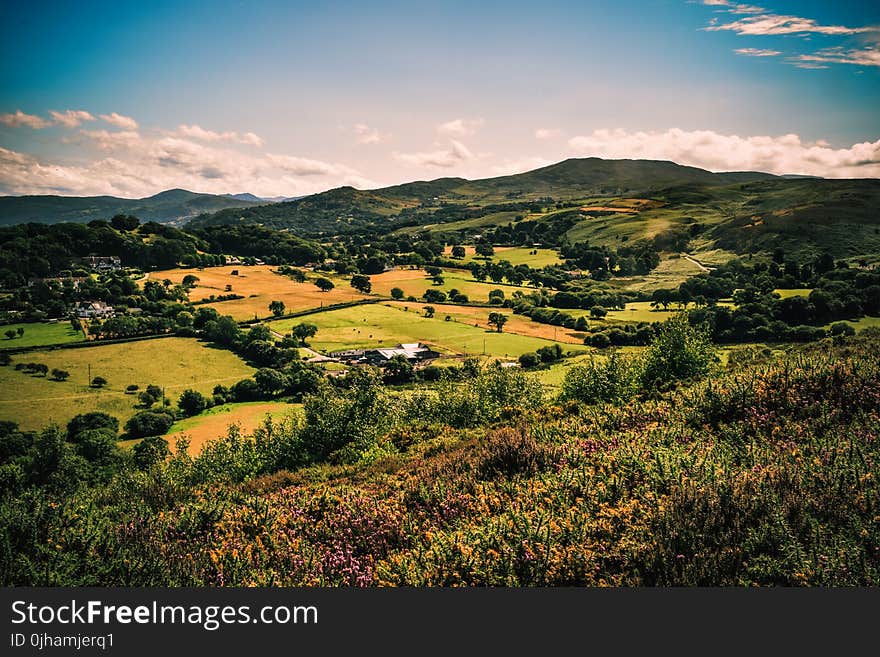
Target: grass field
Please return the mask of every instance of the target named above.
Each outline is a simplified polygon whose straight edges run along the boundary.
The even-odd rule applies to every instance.
[[[535,288],[519,287],[504,283],[500,284],[489,281],[483,282],[476,281],[468,270],[443,268],[444,285],[434,285],[430,277],[425,273],[424,269],[398,269],[371,276],[372,292],[389,297],[392,288],[397,287],[403,290],[405,295],[420,298],[430,287],[447,293],[452,289],[456,289],[461,293],[467,295],[470,301],[487,304],[489,292],[494,289],[501,289],[507,298],[515,290],[531,290]]]
[[[657,289],[666,288],[676,288],[689,277],[700,274],[702,270],[699,266],[685,258],[667,254],[661,261],[657,268],[645,276],[624,277],[614,278],[608,282],[626,289],[641,292],[651,292]]]
[[[784,299],[797,296],[801,296],[808,297],[812,291],[812,288],[793,288],[791,289],[775,289],[773,292],[779,294],[780,298]]]
[[[451,354],[483,354],[498,357],[516,358],[521,354],[555,343],[551,340],[506,332],[500,333],[468,323],[444,320],[445,315],[438,315],[430,319],[421,314],[421,304],[409,304],[410,310],[404,310],[405,303],[398,306],[387,304],[366,305],[324,312],[310,316],[309,321],[319,327],[318,333],[311,341],[312,348],[322,351],[332,351],[353,348],[392,347],[401,342],[427,342]],[[276,321],[268,325],[279,333],[287,332],[297,319]],[[572,344],[559,342],[566,350],[572,349]]]
[[[583,343],[584,334],[576,331],[533,321],[526,316],[513,314],[510,309],[502,308],[467,306],[448,304],[434,304],[436,317],[444,320],[447,315],[456,321],[488,330],[495,330],[488,323],[488,315],[492,312],[500,312],[508,317],[508,322],[503,326],[504,332],[580,345]],[[422,312],[425,304],[418,304],[410,302],[393,302],[391,306]]]
[[[68,321],[60,321],[56,323],[23,323],[0,326],[0,349],[11,348],[18,348],[49,345],[70,343],[83,341],[85,338],[81,330],[74,329]],[[3,335],[7,330],[16,330],[20,328],[24,329],[24,335],[10,340]]]
[[[227,434],[230,425],[238,425],[243,434],[249,434],[262,424],[268,414],[276,420],[295,412],[302,406],[283,402],[246,402],[225,404],[208,409],[199,415],[176,422],[165,437],[173,452],[178,438],[185,435],[191,440],[187,452],[195,457],[206,443]]]
[[[321,292],[312,281],[318,275],[309,273],[310,280],[304,283],[298,283],[273,271],[273,267],[266,265],[245,266],[237,265],[201,269],[177,269],[152,272],[150,278],[156,280],[168,279],[179,284],[187,274],[199,277],[199,284],[191,290],[189,297],[193,302],[210,296],[234,293],[246,298],[206,304],[224,315],[230,315],[239,321],[272,316],[267,307],[272,300],[284,301],[287,313],[365,298],[362,294],[351,288],[348,280],[321,273],[321,277],[330,278],[337,286],[329,292]],[[226,285],[232,285],[231,293],[226,291]],[[230,273],[234,270],[240,271],[236,277]]]
[[[535,249],[527,247],[494,247],[495,255],[488,261],[497,262],[505,260],[515,266],[525,264],[533,268],[541,268],[546,266],[559,264],[563,262],[560,258],[558,252],[552,249]],[[474,246],[465,246],[466,254],[464,258],[459,261],[463,263],[480,262],[486,262],[486,258],[476,256]],[[444,257],[451,258],[451,246],[447,246],[444,251]]]
[[[165,387],[167,397],[174,401],[185,388],[192,388],[209,394],[217,383],[228,385],[251,375],[255,371],[230,351],[211,348],[192,338],[163,338],[129,343],[70,349],[31,352],[13,357],[12,366],[0,367],[0,420],[14,421],[27,430],[38,429],[52,422],[64,424],[76,414],[93,411],[102,411],[115,416],[123,422],[135,413],[136,395],[125,394],[126,385],[137,384],[143,390],[149,383]],[[50,369],[57,368],[70,371],[70,378],[63,383],[13,370],[16,362],[45,363]],[[100,390],[89,387],[89,365],[92,377],[103,376],[109,384]]]
[[[856,331],[871,327],[880,327],[880,317],[869,317],[865,316],[857,320],[846,320],[842,323],[850,324]],[[839,322],[831,322],[823,327],[827,329],[830,328],[833,324]]]

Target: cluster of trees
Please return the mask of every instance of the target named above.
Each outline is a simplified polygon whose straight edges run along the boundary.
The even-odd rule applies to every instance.
[[[528,352],[521,355],[518,360],[520,364],[523,368],[534,368],[540,365],[544,365],[559,361],[564,357],[564,353],[560,345],[556,344],[539,348],[536,352]]]
[[[660,256],[653,242],[645,241],[615,249],[604,246],[593,246],[585,242],[566,243],[561,246],[560,253],[568,265],[590,271],[592,278],[599,280],[606,280],[613,276],[621,276],[644,275],[649,273],[660,264]]]
[[[229,225],[217,225],[193,228],[190,232],[205,242],[209,251],[216,253],[226,253],[259,258],[270,264],[304,265],[310,263],[320,263],[327,257],[326,249],[316,242],[304,239],[288,232],[279,231],[253,224],[236,224]]]

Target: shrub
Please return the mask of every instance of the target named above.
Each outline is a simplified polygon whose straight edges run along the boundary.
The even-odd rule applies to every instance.
[[[185,415],[190,416],[197,415],[206,409],[208,404],[207,399],[200,392],[190,389],[188,389],[183,392],[178,400],[178,406]]]
[[[637,393],[640,370],[638,362],[634,359],[625,358],[615,351],[604,361],[591,360],[589,364],[571,367],[564,378],[561,397],[566,400],[577,400],[585,403],[610,402],[619,403],[630,399]]]
[[[531,368],[535,367],[540,364],[541,360],[537,353],[532,352],[528,352],[521,355],[518,360],[520,364],[523,368]]]
[[[162,411],[141,411],[128,420],[125,425],[125,429],[130,438],[141,438],[151,436],[159,436],[165,434],[174,423],[174,418],[170,413]]]
[[[713,363],[718,361],[715,348],[705,328],[694,327],[690,324],[686,313],[680,313],[660,325],[657,336],[646,352],[641,377],[642,385],[647,388],[666,385],[674,381],[706,374]]]
[[[90,430],[102,430],[111,433],[115,436],[118,432],[119,426],[119,419],[102,412],[91,412],[77,415],[68,422],[67,427],[67,439],[72,442],[76,442],[79,435],[85,431]]]
[[[149,470],[155,465],[162,462],[170,455],[170,451],[168,441],[158,436],[148,436],[132,447],[133,459],[138,468],[145,470]]]

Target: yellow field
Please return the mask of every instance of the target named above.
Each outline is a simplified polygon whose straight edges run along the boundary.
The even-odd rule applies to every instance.
[[[371,276],[372,288],[373,293],[389,296],[392,288],[396,287],[401,288],[406,296],[413,296],[419,299],[429,287],[448,293],[452,289],[456,289],[461,293],[467,295],[470,301],[487,304],[489,292],[494,289],[501,289],[507,298],[516,290],[533,290],[534,288],[519,287],[507,284],[500,284],[489,281],[483,282],[476,281],[468,270],[443,268],[443,276],[445,281],[443,285],[434,285],[430,277],[426,274],[425,269],[398,269]]]
[[[162,385],[173,404],[184,389],[192,388],[209,395],[217,384],[230,385],[250,375],[255,371],[232,352],[208,347],[196,339],[175,337],[82,348],[32,352],[13,356],[13,365],[0,368],[0,420],[14,421],[27,430],[37,430],[53,422],[64,425],[76,414],[94,411],[102,411],[119,418],[121,424],[135,413],[136,395],[126,394],[124,389],[131,384],[138,384],[143,391],[148,384]],[[50,369],[57,368],[67,370],[71,375],[67,381],[57,382],[45,377],[32,376],[13,369],[17,362],[45,363]],[[92,377],[103,376],[108,382],[107,386],[99,389],[89,387],[89,370]]]
[[[262,424],[268,415],[276,421],[297,411],[302,406],[283,402],[247,402],[225,404],[211,408],[197,416],[179,421],[173,425],[168,434],[164,437],[174,452],[177,439],[185,435],[190,439],[188,454],[196,456],[207,442],[226,435],[231,425],[238,425],[243,435],[249,434]]]
[[[317,274],[309,273],[309,280],[304,283],[298,283],[285,276],[275,273],[273,266],[265,265],[245,266],[240,264],[202,269],[177,269],[152,272],[149,277],[154,280],[170,279],[174,283],[180,283],[184,277],[190,274],[199,277],[199,284],[190,291],[189,298],[194,302],[211,296],[235,293],[246,298],[206,304],[224,315],[230,315],[237,320],[270,317],[269,302],[276,300],[284,302],[287,313],[367,298],[351,287],[348,280],[322,273]],[[321,292],[312,281],[317,276],[329,278],[337,285],[330,292]],[[238,277],[231,274],[232,270],[240,271]],[[226,285],[232,285],[231,291],[226,292]]]
[[[529,247],[510,247],[496,246],[494,249],[495,255],[488,260],[495,262],[506,260],[514,266],[524,264],[540,269],[545,266],[559,264],[563,262],[560,258],[558,252],[552,249],[536,249]],[[476,256],[475,246],[465,246],[466,256],[459,261],[463,263],[478,262],[486,262],[485,258]],[[451,258],[452,246],[447,246],[444,250],[444,257]]]
[[[435,317],[445,321],[445,317],[449,316],[455,321],[488,330],[495,330],[488,323],[488,315],[492,312],[500,312],[508,317],[508,321],[503,327],[504,333],[509,333],[573,344],[583,344],[584,334],[571,329],[536,322],[523,315],[517,315],[506,308],[463,306],[451,304],[433,304],[435,311]],[[392,306],[423,312],[424,306],[429,304],[406,302],[392,302]]]

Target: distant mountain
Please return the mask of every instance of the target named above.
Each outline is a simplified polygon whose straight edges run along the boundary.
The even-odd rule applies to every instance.
[[[385,225],[401,217],[409,218],[447,204],[460,205],[478,204],[482,205],[521,203],[543,199],[565,200],[597,196],[646,194],[652,191],[683,184],[720,185],[774,179],[773,175],[759,172],[715,173],[666,161],[632,160],[605,160],[598,158],[568,160],[521,174],[471,181],[460,178],[443,178],[431,181],[417,181],[375,190],[357,190],[351,187],[342,187],[288,202],[206,214],[195,219],[192,225],[211,225],[242,222],[257,223],[311,235],[318,235]]]
[[[200,194],[181,189],[171,189],[143,199],[127,199],[108,196],[82,197],[70,197],[49,195],[41,196],[0,196],[0,226],[31,222],[46,223],[75,222],[86,222],[96,219],[108,219],[119,213],[134,215],[144,221],[155,221],[165,223],[181,223],[200,214],[216,212],[231,207],[245,207],[264,202],[256,197],[250,198],[240,198],[224,195]]]

